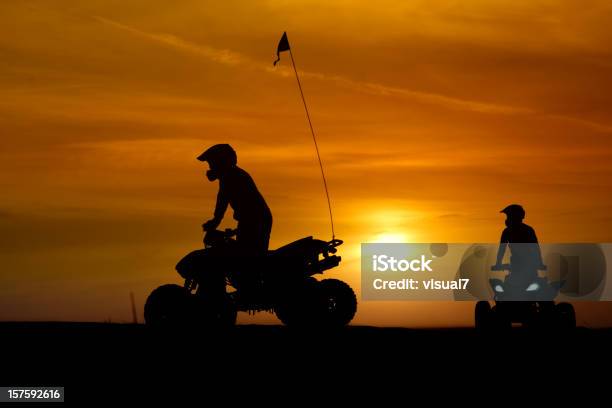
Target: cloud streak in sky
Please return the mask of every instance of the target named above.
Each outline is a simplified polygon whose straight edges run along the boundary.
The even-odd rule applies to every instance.
[[[363,93],[380,96],[389,96],[426,104],[434,105],[448,109],[488,114],[507,115],[537,115],[554,120],[559,120],[586,127],[601,133],[612,133],[612,126],[571,116],[542,112],[529,107],[508,105],[458,98],[442,94],[419,91],[372,82],[356,81],[340,75],[331,75],[318,72],[299,71],[303,77],[332,82],[342,87]],[[233,67],[240,66],[263,71],[288,78],[294,74],[286,67],[275,68],[237,52],[227,49],[221,49],[202,44],[192,42],[171,34],[149,32],[99,16],[93,16],[94,19],[104,24],[159,44],[187,53],[203,57],[214,62]]]
[[[369,94],[383,96],[393,96],[441,106],[450,109],[464,110],[482,113],[501,114],[517,114],[534,113],[531,109],[456,98],[440,94],[423,92],[397,87],[389,86],[376,83],[355,81],[339,75],[330,75],[316,72],[300,71],[301,76],[324,81],[330,81],[349,89]],[[96,20],[104,24],[171,48],[184,52],[200,56],[215,62],[230,66],[242,66],[267,72],[285,77],[292,76],[292,72],[286,67],[273,68],[268,64],[264,64],[239,53],[226,49],[219,49],[206,45],[194,43],[171,34],[147,32],[103,17],[95,16]]]
[[[212,61],[232,66],[239,65],[254,65],[253,61],[238,53],[225,49],[218,49],[208,46],[187,41],[171,34],[153,33],[148,32],[108,19],[98,16],[93,16],[94,19],[104,24],[127,32],[132,34],[184,52],[186,52],[204,57]]]

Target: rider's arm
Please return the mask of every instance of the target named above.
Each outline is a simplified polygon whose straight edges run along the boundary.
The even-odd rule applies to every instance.
[[[218,193],[217,198],[216,205],[214,213],[214,219],[220,222],[223,218],[229,202],[227,198],[222,189],[220,189]]]
[[[506,248],[508,244],[507,230],[503,230],[500,240],[500,244],[498,249],[496,261],[496,265],[501,265],[504,257]]]
[[[540,267],[544,267],[544,263],[542,257],[541,248],[538,241],[537,237],[534,230],[533,235],[533,241],[534,241],[537,248],[537,254],[539,259]]]

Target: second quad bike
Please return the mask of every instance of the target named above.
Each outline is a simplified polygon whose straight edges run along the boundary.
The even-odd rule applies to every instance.
[[[549,282],[547,278],[537,277],[527,282],[516,282],[520,279],[513,279],[510,263],[492,267],[496,272],[501,270],[510,272],[505,279],[489,279],[494,295],[495,302],[493,306],[487,301],[478,301],[475,308],[475,324],[477,329],[486,330],[509,328],[515,323],[534,328],[572,329],[576,327],[576,319],[574,307],[570,303],[562,302],[556,304],[554,300],[565,282]]]
[[[341,257],[336,255],[337,247],[344,242],[337,239],[325,241],[309,237],[303,238],[271,251],[265,256],[237,256],[236,230],[206,230],[204,241],[205,248],[188,253],[176,266],[176,270],[185,280],[184,285],[166,284],[155,289],[147,299],[144,312],[146,324],[150,326],[169,326],[200,323],[210,326],[228,327],[235,324],[238,310],[253,313],[261,311],[272,311],[285,325],[294,326],[321,327],[332,328],[345,326],[353,319],[357,308],[356,296],[351,287],[341,280],[333,279],[316,280],[314,276],[339,265]],[[226,288],[235,288],[229,292]]]

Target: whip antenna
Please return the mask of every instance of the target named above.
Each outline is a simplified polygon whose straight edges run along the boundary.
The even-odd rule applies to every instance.
[[[293,69],[294,70],[298,86],[308,122],[315,148],[321,173],[322,179],[327,201],[331,227],[332,236],[332,240],[335,239],[335,235],[332,211],[331,202],[323,166],[316,138],[315,133],[305,99],[295,62],[288,40],[286,32],[284,32],[278,45],[277,52],[277,60],[273,61],[275,66],[280,60],[280,52],[289,51]]]

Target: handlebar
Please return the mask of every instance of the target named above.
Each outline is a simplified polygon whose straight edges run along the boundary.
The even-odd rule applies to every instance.
[[[237,230],[237,229],[226,228],[223,232],[225,237],[228,238],[230,238],[236,236],[238,231]]]
[[[225,237],[229,238],[235,236],[237,233],[237,229],[226,228],[225,230],[217,230],[217,228],[207,228],[205,223],[202,226],[203,231],[206,232],[218,231],[223,233]]]
[[[504,264],[500,264],[492,265],[491,267],[491,271],[508,271],[510,272],[512,268],[510,264],[506,263]],[[539,265],[537,269],[542,271],[546,271],[548,266],[544,265]]]

